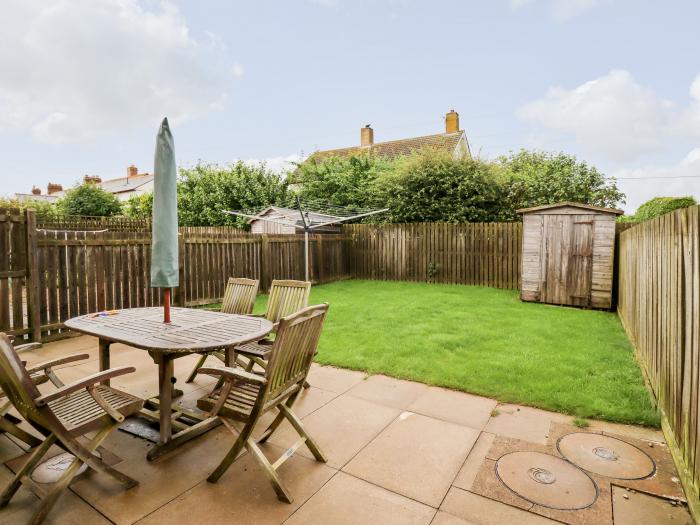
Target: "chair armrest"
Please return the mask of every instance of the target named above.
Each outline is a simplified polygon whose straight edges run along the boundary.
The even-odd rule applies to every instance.
[[[42,347],[42,343],[36,342],[32,342],[34,343],[28,343],[15,346],[14,345],[14,350],[19,353],[20,352],[27,351]]]
[[[89,354],[83,354],[72,354],[55,359],[43,362],[35,365],[27,369],[27,372],[31,374],[39,371],[54,367],[59,365],[87,359],[89,358]]]
[[[199,369],[199,373],[202,373],[214,376],[221,376],[226,379],[230,380],[235,379],[251,383],[255,383],[261,385],[265,385],[268,381],[262,376],[235,368],[227,367],[203,367]]]
[[[37,406],[45,406],[50,402],[60,398],[68,396],[72,393],[87,387],[118,376],[134,372],[135,368],[131,366],[122,366],[113,368],[93,374],[84,378],[64,386],[48,394],[40,396],[35,399]]]

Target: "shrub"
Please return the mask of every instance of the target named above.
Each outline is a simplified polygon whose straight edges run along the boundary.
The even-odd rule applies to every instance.
[[[620,217],[620,222],[639,222],[649,220],[675,210],[692,206],[697,204],[696,200],[691,196],[685,197],[656,197],[640,205],[634,215]]]
[[[118,199],[112,194],[104,190],[96,184],[86,183],[75,187],[67,191],[65,195],[57,201],[56,205],[58,210],[62,213],[68,215],[101,216],[112,216],[121,213],[121,205]]]

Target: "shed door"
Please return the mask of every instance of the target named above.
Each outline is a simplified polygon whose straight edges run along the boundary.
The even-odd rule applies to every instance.
[[[545,215],[542,254],[542,293],[541,300],[546,303],[585,306],[590,305],[591,276],[593,244],[594,215]]]

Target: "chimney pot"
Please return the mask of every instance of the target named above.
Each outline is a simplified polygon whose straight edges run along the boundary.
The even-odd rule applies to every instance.
[[[33,186],[32,189],[32,194],[35,195],[41,195],[41,189],[36,186]]]
[[[138,169],[135,165],[131,164],[127,169],[127,178],[129,177],[133,177],[138,175]]]
[[[446,129],[445,133],[455,133],[460,131],[459,122],[459,115],[453,108],[446,114],[445,121]]]
[[[361,147],[365,147],[373,145],[374,141],[373,130],[369,125],[361,128]]]
[[[49,182],[47,188],[47,195],[51,195],[55,193],[63,191],[62,185],[61,184],[53,183]]]

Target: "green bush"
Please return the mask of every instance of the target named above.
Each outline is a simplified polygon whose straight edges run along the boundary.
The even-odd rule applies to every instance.
[[[691,196],[685,197],[658,197],[651,199],[640,206],[634,215],[626,216],[619,217],[620,222],[640,222],[652,219],[678,209],[689,207],[697,204],[695,198]]]
[[[56,206],[61,213],[67,215],[102,216],[111,216],[120,214],[121,210],[121,205],[119,201],[113,194],[106,191],[96,184],[86,183],[75,187],[67,191],[64,196],[57,201]]]

